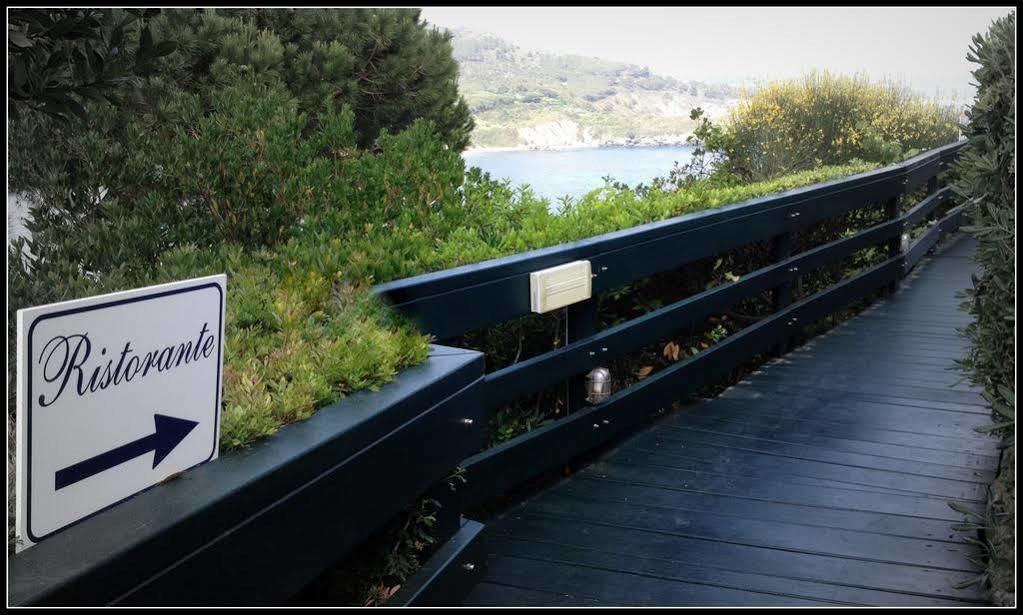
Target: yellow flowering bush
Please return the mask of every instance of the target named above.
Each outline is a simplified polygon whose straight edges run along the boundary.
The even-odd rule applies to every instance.
[[[920,97],[903,85],[892,82],[872,82],[863,75],[838,75],[827,72],[811,72],[801,78],[764,84],[743,92],[741,99],[724,120],[721,138],[715,145],[726,155],[729,169],[746,179],[766,179],[823,165],[840,164],[856,159],[880,163],[892,163],[921,151],[954,141],[959,137],[957,113],[953,106]]]

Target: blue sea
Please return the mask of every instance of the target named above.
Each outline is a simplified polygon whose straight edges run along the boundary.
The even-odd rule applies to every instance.
[[[509,179],[515,184],[527,183],[540,195],[555,201],[561,196],[577,197],[603,185],[603,177],[610,176],[616,181],[632,185],[647,183],[655,177],[667,175],[676,162],[685,163],[690,159],[694,148],[687,146],[666,146],[662,147],[620,147],[586,148],[544,151],[482,151],[465,153],[464,158],[468,166],[477,166],[498,179]]]

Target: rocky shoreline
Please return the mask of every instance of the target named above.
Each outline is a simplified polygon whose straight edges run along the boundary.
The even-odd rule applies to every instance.
[[[573,143],[566,143],[554,145],[546,144],[525,144],[501,147],[471,146],[465,150],[465,154],[517,151],[556,151],[578,149],[612,148],[675,147],[689,145],[690,133],[679,135],[663,135],[643,137],[623,137],[610,139],[578,141]]]

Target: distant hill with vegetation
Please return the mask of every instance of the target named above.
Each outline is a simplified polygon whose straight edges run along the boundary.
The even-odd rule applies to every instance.
[[[469,105],[476,123],[471,146],[479,148],[514,147],[544,148],[593,145],[644,145],[681,143],[696,124],[688,115],[694,107],[702,107],[711,118],[720,114],[735,100],[736,90],[732,86],[679,80],[654,74],[647,68],[626,63],[574,55],[558,55],[525,50],[498,37],[458,29],[452,30],[454,55],[460,66],[459,86]]]

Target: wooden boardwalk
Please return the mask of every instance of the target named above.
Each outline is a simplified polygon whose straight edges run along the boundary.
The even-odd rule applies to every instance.
[[[955,294],[970,284],[972,239],[953,240],[902,282],[902,290],[859,316],[768,365],[716,398],[688,406],[620,443],[595,462],[493,520],[486,533],[487,565],[484,580],[467,596],[466,605],[962,605],[985,602],[976,586],[958,590],[954,586],[979,574],[967,558],[977,550],[950,527],[963,517],[947,505],[950,499],[980,508],[997,463],[996,441],[972,430],[991,421],[981,397],[949,369],[967,345],[954,331],[968,322]]]

